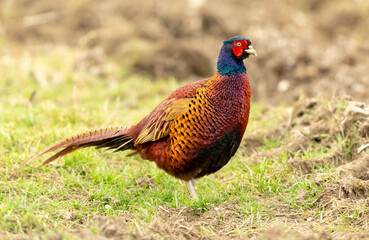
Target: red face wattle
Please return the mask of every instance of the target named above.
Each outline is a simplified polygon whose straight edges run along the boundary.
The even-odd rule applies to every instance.
[[[248,47],[248,45],[246,41],[244,40],[239,40],[241,41],[237,41],[233,42],[233,52],[235,56],[240,57],[243,53],[244,49],[247,49]]]

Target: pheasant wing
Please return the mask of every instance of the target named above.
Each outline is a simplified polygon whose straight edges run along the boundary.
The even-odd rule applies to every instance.
[[[155,108],[148,117],[147,122],[143,127],[140,132],[136,140],[135,139],[135,144],[141,144],[152,141],[155,141],[164,137],[169,134],[169,129],[175,118],[184,112],[188,108],[192,98],[182,98],[178,99],[172,98],[173,99],[168,99],[164,101]]]

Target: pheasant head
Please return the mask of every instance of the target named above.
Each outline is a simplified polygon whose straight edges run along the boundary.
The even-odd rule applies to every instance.
[[[246,38],[240,37],[234,37],[230,39],[223,42],[223,47],[221,48],[217,64],[217,68],[218,72],[222,75],[229,75],[239,73],[246,73],[246,69],[244,65],[243,60],[247,58],[251,55],[258,56],[252,45],[250,40]]]

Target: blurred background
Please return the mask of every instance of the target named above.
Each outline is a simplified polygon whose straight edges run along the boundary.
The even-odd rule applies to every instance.
[[[27,51],[31,54],[38,54],[62,45],[72,49],[84,50],[73,58],[73,70],[84,71],[105,77],[105,59],[112,59],[129,70],[129,74],[142,75],[153,80],[173,78],[179,81],[185,80],[189,81],[214,74],[217,56],[223,40],[238,35],[250,38],[259,56],[245,60],[253,91],[253,101],[270,104],[291,103],[302,94],[309,96],[323,95],[329,97],[333,95],[352,95],[355,100],[366,100],[369,87],[368,69],[369,65],[369,0],[342,0],[338,1],[318,0],[284,0],[280,1],[268,0],[251,1],[237,0],[222,1],[218,0],[162,0],[130,1],[112,0],[108,1],[92,0],[66,0],[60,1],[38,0],[0,0],[0,68],[6,67],[6,63],[9,59],[9,48],[19,52]],[[11,81],[9,78],[1,81]]]

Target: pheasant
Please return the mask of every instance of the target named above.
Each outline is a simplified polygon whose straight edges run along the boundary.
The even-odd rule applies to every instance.
[[[31,157],[25,163],[52,151],[62,149],[47,159],[40,167],[45,165],[62,156],[81,148],[90,147],[114,149],[116,151],[133,150],[129,155],[139,154],[143,159],[155,162],[157,166],[176,178],[186,181],[190,194],[194,199],[198,199],[194,185],[194,180],[217,171],[227,164],[238,148],[247,126],[249,116],[251,89],[243,60],[251,55],[257,55],[249,39],[241,37],[234,37],[224,42],[217,61],[217,72],[214,76],[187,84],[177,89],[150,113],[135,125],[131,126],[118,126],[92,130],[69,137],[50,146]]]

